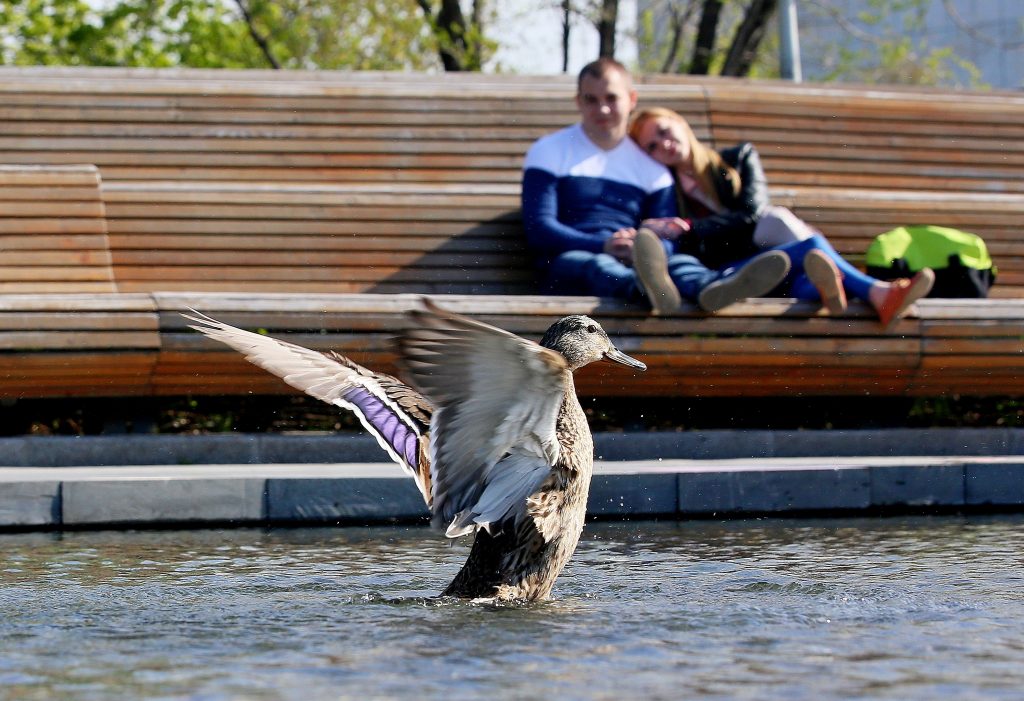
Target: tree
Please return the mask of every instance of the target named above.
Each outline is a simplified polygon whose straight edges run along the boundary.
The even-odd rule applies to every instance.
[[[715,71],[722,75],[739,76],[749,75],[756,62],[769,24],[777,11],[777,0],[748,0],[742,3],[735,0],[663,0],[653,4],[640,19],[641,69],[705,75]],[[691,46],[688,62],[680,58],[687,43]],[[728,45],[721,40],[723,36],[730,36]]]
[[[618,16],[618,0],[601,0],[596,26],[599,34],[599,57],[614,58],[616,45],[616,32]]]
[[[853,80],[859,82],[978,86],[978,69],[948,46],[933,46],[923,34],[925,17],[931,8],[940,4],[958,29],[974,40],[1003,48],[1014,48],[1012,43],[1001,42],[960,17],[952,0],[860,0],[852,3],[841,0],[806,0],[800,3],[805,55],[821,34],[821,52],[829,69],[819,80]],[[656,72],[777,77],[777,58],[772,50],[776,42],[771,23],[777,11],[777,0],[661,0],[652,3],[639,21],[640,70]],[[834,32],[805,31],[814,22],[817,27],[838,28],[847,38],[836,42]]]
[[[435,10],[433,0],[417,0],[420,7],[435,36],[440,57],[446,71],[480,71],[496,45],[485,37],[484,26],[486,10],[486,0],[473,0],[471,16],[468,22],[465,17],[459,0],[440,0],[440,6]]]
[[[33,65],[180,66],[215,68],[284,68],[299,69],[420,70],[441,66],[447,39],[456,37],[454,53],[462,69],[478,69],[492,46],[482,36],[483,0],[479,0],[471,18],[461,20],[466,30],[458,32],[459,16],[432,14],[429,22],[421,6],[402,0],[123,0],[99,3],[82,0],[10,0],[0,5],[0,59],[4,64]]]
[[[865,0],[862,11],[852,15],[832,0],[811,0],[803,10],[806,17],[812,21],[827,21],[840,30],[846,39],[824,47],[822,54],[827,71],[820,79],[878,83],[980,87],[980,72],[974,64],[958,55],[950,46],[934,46],[925,34],[925,17],[935,4],[935,0]],[[976,41],[1011,48],[1011,44],[1002,45],[997,39],[971,26],[948,0],[942,0],[941,5],[958,29]]]

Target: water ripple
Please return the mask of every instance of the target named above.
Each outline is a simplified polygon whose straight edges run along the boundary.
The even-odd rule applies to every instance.
[[[589,526],[551,601],[525,606],[480,605],[437,596],[468,554],[468,542],[452,545],[420,528],[171,531],[1,535],[0,544],[0,699],[42,698],[231,699],[437,698],[461,699],[557,696],[568,699],[659,698],[732,699],[775,697],[822,700],[856,698],[929,699],[1015,699],[1024,685],[1024,636],[1016,622],[1022,618],[1024,534],[1019,517],[948,518],[868,520],[594,524]]]

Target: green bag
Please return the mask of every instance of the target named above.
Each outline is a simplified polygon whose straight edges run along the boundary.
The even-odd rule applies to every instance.
[[[933,268],[937,279],[928,297],[960,298],[987,297],[989,288],[995,283],[996,273],[984,241],[977,235],[951,228],[931,225],[916,225],[900,227],[877,236],[867,251],[865,263],[868,274],[880,279],[887,280],[911,276],[925,267]]]

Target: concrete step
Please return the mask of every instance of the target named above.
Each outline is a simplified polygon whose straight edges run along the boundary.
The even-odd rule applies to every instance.
[[[84,465],[69,467],[0,467],[0,529],[127,527],[192,527],[212,525],[333,524],[424,520],[427,512],[413,483],[392,463],[361,462],[308,464]],[[600,518],[728,518],[755,515],[842,515],[925,510],[1004,510],[1024,507],[1024,455],[942,456],[860,456],[688,459],[598,460],[589,499],[589,515]]]
[[[938,428],[782,431],[762,430],[714,430],[702,431],[597,433],[594,437],[596,458],[610,461],[679,458],[707,460],[745,458],[840,456],[929,456],[1024,455],[1024,429],[1000,428],[964,429]],[[365,433],[308,434],[112,435],[77,437],[63,436],[29,436],[0,438],[0,464],[11,466],[42,467],[95,465],[150,465],[262,463],[334,463],[379,462],[388,459],[373,438]]]

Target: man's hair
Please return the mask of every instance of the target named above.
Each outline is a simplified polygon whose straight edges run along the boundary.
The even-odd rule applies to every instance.
[[[602,57],[585,65],[578,74],[577,87],[579,93],[584,77],[589,77],[599,79],[604,77],[609,73],[615,71],[619,72],[631,80],[631,76],[629,71],[623,64],[612,58],[608,57]]]

